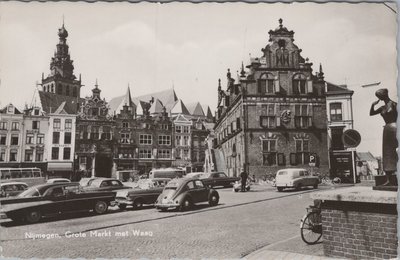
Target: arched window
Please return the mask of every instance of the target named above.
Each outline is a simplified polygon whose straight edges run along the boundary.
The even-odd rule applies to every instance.
[[[259,94],[263,94],[267,93],[270,94],[274,93],[274,79],[273,75],[268,73],[269,74],[264,73],[266,74],[262,74],[258,80],[258,92]]]
[[[51,84],[51,92],[54,93],[55,93],[54,84]]]
[[[292,86],[293,94],[306,94],[307,92],[306,80],[306,76],[303,74],[296,74],[293,78],[292,82]]]

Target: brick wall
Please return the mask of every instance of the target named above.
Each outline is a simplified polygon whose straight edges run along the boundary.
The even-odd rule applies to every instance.
[[[343,257],[357,259],[372,259],[376,258],[383,259],[397,258],[397,213],[395,204],[362,203],[350,202],[343,202],[324,201],[322,205],[323,246],[325,255],[335,257]]]

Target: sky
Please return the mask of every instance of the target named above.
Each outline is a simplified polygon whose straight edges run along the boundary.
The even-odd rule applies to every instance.
[[[390,97],[397,102],[397,60],[396,39],[397,29],[396,14],[381,3],[327,3],[323,4],[307,3],[260,3],[256,4],[236,3],[171,3],[167,4],[147,3],[72,3],[66,2],[38,3],[0,2],[0,107],[12,103],[19,107],[32,103],[36,82],[40,82],[42,73],[49,74],[50,61],[58,41],[57,33],[64,19],[65,26],[69,33],[68,42],[75,69],[75,76],[81,74],[84,86],[81,93],[82,97],[90,95],[97,78],[102,96],[107,100],[124,94],[129,83],[133,97],[172,88],[185,103],[199,102],[210,106],[212,112],[216,110],[218,78],[222,78],[222,85],[226,86],[226,72],[229,67],[234,75],[240,68],[242,61],[247,65],[250,57],[262,57],[261,51],[268,43],[268,31],[277,27],[279,18],[283,18],[283,25],[294,32],[295,44],[301,48],[303,57],[308,57],[313,64],[314,71],[322,64],[326,81],[338,84],[346,84],[353,91],[354,128],[361,133],[362,141],[357,151],[370,151],[377,156],[381,155],[381,144],[384,121],[379,115],[370,118],[369,111],[371,103],[376,100],[374,93],[379,87],[364,88],[360,85],[381,82],[380,87],[388,88]]]

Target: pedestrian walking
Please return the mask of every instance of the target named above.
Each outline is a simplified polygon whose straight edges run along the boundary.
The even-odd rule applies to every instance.
[[[246,191],[246,184],[248,176],[248,173],[243,169],[240,175],[241,179],[241,191],[244,192]]]

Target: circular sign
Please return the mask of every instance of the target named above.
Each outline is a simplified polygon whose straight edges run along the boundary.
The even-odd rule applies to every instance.
[[[353,148],[356,147],[360,144],[361,140],[361,136],[359,132],[355,130],[351,129],[349,129],[345,131],[342,136],[342,140],[345,146]]]

